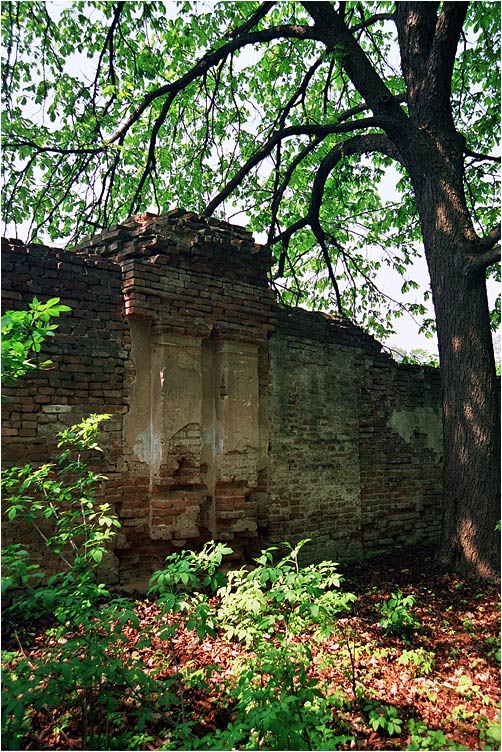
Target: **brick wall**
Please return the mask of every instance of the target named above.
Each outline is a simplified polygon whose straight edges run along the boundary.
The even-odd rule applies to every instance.
[[[257,551],[256,503],[250,497],[258,486],[260,439],[258,391],[258,354],[273,326],[275,301],[267,282],[271,251],[254,243],[251,233],[212,219],[204,220],[190,213],[175,210],[160,218],[144,214],[85,243],[80,250],[116,260],[122,266],[124,309],[129,324],[131,348],[126,370],[130,407],[124,422],[123,458],[126,478],[120,511],[125,539],[118,552],[123,580],[142,582],[153,569],[160,567],[167,553],[185,546],[199,546],[211,538],[229,542],[240,557],[245,549]]]
[[[383,352],[378,342],[346,320],[317,313],[279,308],[276,329],[269,345],[268,397],[269,401],[269,481],[266,511],[261,520],[262,535],[267,542],[312,538],[312,543],[304,551],[305,557],[313,559],[328,556],[339,560],[367,555],[399,545],[433,540],[439,534],[441,519],[441,409],[439,372],[435,369],[399,365]]]
[[[362,546],[367,555],[395,546],[437,540],[440,534],[442,519],[442,477],[441,472],[442,450],[441,391],[439,370],[431,368],[396,364],[383,358],[366,358],[361,376],[359,407],[359,454],[361,473]]]
[[[440,391],[437,371],[395,364],[371,337],[346,320],[279,306],[267,283],[271,253],[243,229],[179,210],[157,217],[145,213],[92,238],[69,253],[11,242],[3,245],[4,308],[23,306],[35,295],[43,299],[57,295],[72,308],[47,350],[56,367],[19,382],[9,393],[4,416],[4,456],[7,461],[44,460],[52,450],[54,432],[92,412],[111,412],[114,419],[105,426],[107,497],[116,503],[123,525],[116,552],[121,581],[140,585],[171,551],[213,538],[229,542],[239,558],[252,556],[265,544],[311,537],[310,558],[360,556],[398,544],[435,538],[440,525]],[[9,535],[19,538],[24,532],[10,527]]]
[[[56,436],[58,432],[93,413],[111,413],[111,420],[103,424],[103,457],[95,460],[95,469],[107,475],[106,498],[112,504],[120,502],[122,495],[122,420],[127,408],[124,384],[124,365],[127,355],[124,346],[124,325],[120,267],[108,260],[88,257],[38,245],[26,246],[18,242],[2,240],[2,310],[26,308],[35,295],[42,302],[56,296],[73,310],[61,315],[56,336],[46,340],[41,355],[42,359],[51,358],[54,366],[49,370],[39,370],[18,380],[14,386],[3,389],[2,420],[2,456],[4,464],[42,463],[57,457]],[[15,541],[29,544],[40,558],[47,555],[34,530],[20,521],[3,526],[3,542]],[[117,579],[118,562],[114,556],[107,563],[109,579]],[[49,562],[49,568],[58,569],[59,561]]]

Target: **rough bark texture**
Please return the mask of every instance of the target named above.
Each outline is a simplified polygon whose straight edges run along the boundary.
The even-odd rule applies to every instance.
[[[443,407],[445,516],[440,556],[443,562],[452,564],[458,571],[496,578],[500,569],[500,543],[496,525],[500,515],[500,433],[498,416],[497,387],[489,327],[485,281],[479,274],[475,277],[457,274],[442,288],[436,284],[434,297],[436,310],[442,367]],[[456,300],[456,306],[451,305],[451,300]]]
[[[423,9],[412,3],[402,3],[398,13],[403,66],[407,79],[410,110],[414,124],[424,136],[422,145],[410,149],[406,157],[407,165],[414,187],[420,217],[436,315],[443,393],[444,471],[445,514],[442,545],[440,551],[442,561],[463,572],[492,577],[497,576],[500,568],[500,545],[495,527],[499,513],[500,467],[500,440],[496,377],[484,269],[471,270],[468,260],[479,242],[468,211],[463,190],[463,137],[456,132],[449,104],[451,67],[467,3],[446,4],[435,25],[433,37],[430,13],[419,16]]]
[[[461,218],[455,219],[455,213],[445,200],[444,181],[432,174],[425,180],[422,192],[417,194],[421,209],[424,239],[436,315],[443,393],[444,471],[445,516],[440,559],[460,571],[491,577],[497,576],[500,568],[500,546],[495,526],[500,514],[499,492],[500,488],[500,440],[498,394],[488,309],[484,271],[470,268],[467,260],[472,242],[463,228]],[[454,194],[453,179],[447,185]]]
[[[500,545],[495,527],[499,513],[500,467],[500,440],[496,377],[484,269],[471,270],[468,260],[479,242],[468,211],[463,190],[463,137],[456,132],[449,103],[451,71],[458,39],[467,8],[466,3],[446,4],[437,20],[423,10],[423,4],[400,3],[397,15],[403,67],[407,81],[410,112],[414,125],[422,134],[422,143],[417,139],[407,151],[405,159],[414,187],[420,217],[436,315],[443,393],[444,473],[445,514],[440,558],[462,572],[491,577],[497,576],[500,568]]]

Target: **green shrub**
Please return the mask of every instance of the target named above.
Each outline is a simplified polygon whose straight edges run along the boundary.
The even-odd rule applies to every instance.
[[[334,749],[354,739],[337,713],[348,701],[328,692],[308,675],[313,656],[308,646],[294,641],[294,636],[314,625],[332,633],[337,615],[347,612],[355,598],[352,594],[338,592],[341,579],[334,563],[328,562],[301,568],[298,563],[298,553],[307,540],[294,545],[284,544],[289,550],[287,555],[275,561],[276,546],[265,550],[255,560],[256,566],[250,571],[245,568],[227,572],[226,582],[219,587],[217,594],[220,600],[215,613],[208,612],[212,624],[218,624],[229,640],[237,640],[254,652],[235,667],[235,675],[223,688],[227,706],[232,708],[232,720],[225,726],[196,740],[187,724],[172,732],[165,748],[172,749],[187,748],[188,743],[198,749]],[[186,590],[201,585],[215,587],[215,572],[211,569],[202,577],[208,556],[203,550],[202,555],[186,552],[168,557],[169,567],[161,573],[155,573],[153,580],[156,591],[162,589],[161,599],[173,611],[182,596],[188,626],[200,609],[201,600],[186,597]],[[184,676],[187,685],[199,681],[197,673]],[[205,613],[202,619],[203,631],[207,629],[208,618]],[[215,547],[209,549],[210,554],[219,550]]]
[[[2,317],[1,323],[2,339],[1,362],[2,384],[11,385],[19,378],[32,369],[48,367],[52,361],[36,361],[41,349],[42,342],[48,337],[52,337],[57,326],[51,319],[59,317],[60,314],[71,310],[68,306],[59,304],[60,298],[53,298],[44,303],[34,297],[27,310],[8,310]]]
[[[483,743],[482,748],[486,750],[499,750],[501,747],[501,731],[500,712],[499,712],[497,721],[490,722],[485,716],[481,716],[477,726],[480,733],[480,739]]]
[[[166,567],[153,573],[150,579],[147,594],[155,596],[160,602],[169,603],[171,596],[176,597],[181,593],[192,593],[197,590],[205,590],[214,593],[225,581],[225,576],[219,569],[225,556],[232,553],[232,549],[224,544],[211,541],[206,543],[201,551],[196,553],[190,550],[184,550],[166,557]]]
[[[336,617],[349,611],[356,598],[352,593],[343,593],[338,590],[343,579],[337,571],[337,564],[327,561],[301,568],[298,563],[298,556],[301,549],[309,540],[304,540],[293,546],[284,542],[285,547],[289,548],[289,553],[278,561],[274,563],[274,553],[278,550],[275,546],[268,549],[255,559],[257,566],[250,571],[244,569],[229,571],[226,585],[217,590],[222,602],[217,613],[219,623],[229,638],[234,638],[249,647],[266,638],[271,632],[289,634],[300,633],[307,624],[315,624],[329,633],[334,629]]]
[[[397,708],[383,704],[372,699],[368,699],[365,703],[363,707],[368,723],[373,730],[380,734],[391,737],[400,735],[402,730],[402,721],[399,716]]]
[[[410,733],[410,740],[406,748],[408,750],[467,750],[468,748],[451,741],[446,736],[442,730],[430,730],[423,721],[411,718],[408,722],[407,726]]]
[[[427,676],[432,672],[435,662],[435,658],[434,653],[419,647],[413,650],[404,650],[397,660],[397,663],[407,666],[411,665],[414,676]]]
[[[105,478],[89,468],[83,459],[83,455],[93,451],[101,451],[97,443],[100,423],[109,415],[93,415],[60,433],[58,447],[62,450],[57,463],[47,463],[37,468],[30,464],[5,470],[2,476],[2,486],[4,511],[10,522],[20,518],[37,533],[50,553],[60,560],[63,570],[49,578],[40,564],[31,561],[30,554],[18,544],[7,546],[3,553],[2,592],[21,587],[23,591],[7,609],[7,613],[36,616],[59,609],[64,613],[72,603],[78,608],[88,601],[94,602],[105,594],[104,588],[96,583],[95,573],[120,525],[119,521],[108,503],[98,503],[96,499],[98,485]]]
[[[269,641],[262,643],[256,656],[236,667],[239,679],[228,689],[228,704],[232,709],[233,719],[225,728],[214,731],[197,741],[196,749],[239,749],[299,750],[303,749],[332,750],[353,741],[353,734],[337,713],[347,701],[340,702],[340,696],[328,693],[317,681],[308,677],[308,669],[312,660],[312,655],[307,645],[282,643],[275,645]],[[173,744],[170,749],[180,748]]]
[[[415,599],[413,595],[404,595],[401,590],[392,593],[389,599],[380,604],[378,608],[381,615],[380,621],[380,625],[388,634],[400,636],[407,636],[413,631],[420,628],[420,621],[411,611],[415,603]]]
[[[83,604],[80,594],[76,591],[74,603],[66,611],[63,602],[57,609],[59,624],[51,633],[52,638],[45,647],[43,655],[37,658],[36,666],[31,660],[24,658],[18,661],[12,670],[4,673],[2,693],[2,736],[9,749],[20,748],[14,746],[29,729],[32,711],[57,710],[58,715],[68,714],[79,724],[84,748],[107,748],[117,726],[109,721],[118,707],[123,707],[125,698],[131,700],[129,710],[135,717],[137,728],[142,729],[153,716],[153,707],[143,700],[158,691],[157,683],[145,672],[142,664],[125,653],[127,641],[123,633],[124,626],[138,626],[137,616],[124,599],[115,599],[97,608],[77,608]]]
[[[12,588],[22,588],[4,612],[10,621],[47,614],[55,617],[56,623],[53,639],[36,665],[24,658],[15,661],[14,668],[4,672],[2,695],[2,737],[8,749],[16,749],[30,725],[32,711],[56,708],[62,713],[79,708],[84,743],[94,744],[102,731],[100,718],[114,707],[115,697],[123,698],[124,686],[141,686],[148,677],[136,667],[123,659],[123,625],[138,620],[123,600],[113,600],[105,605],[97,605],[110,594],[96,576],[96,571],[119,524],[109,505],[96,503],[96,488],[103,478],[88,468],[81,455],[99,449],[97,442],[99,424],[109,416],[91,416],[60,434],[59,446],[62,450],[58,462],[37,468],[30,465],[6,470],[2,479],[7,516],[10,520],[21,519],[39,533],[49,551],[60,559],[64,566],[63,571],[49,577],[41,565],[31,561],[30,554],[18,544],[11,545],[3,552],[2,589],[6,593]],[[46,522],[50,524],[51,532],[47,532]]]

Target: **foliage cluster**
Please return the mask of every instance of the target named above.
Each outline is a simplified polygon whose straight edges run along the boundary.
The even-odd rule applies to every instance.
[[[50,360],[41,361],[37,362],[36,358],[40,352],[42,342],[48,337],[54,336],[54,332],[58,325],[52,319],[57,318],[62,313],[70,311],[68,306],[60,304],[60,299],[56,297],[43,303],[35,297],[29,305],[28,310],[8,310],[2,317],[1,325],[2,337],[1,365],[2,373],[2,383],[11,384],[18,378],[33,369],[47,367],[51,364]]]
[[[36,468],[31,464],[5,469],[2,474],[2,485],[5,513],[9,521],[22,520],[23,524],[29,525],[45,542],[48,548],[59,560],[63,570],[47,580],[47,586],[41,586],[46,579],[41,564],[31,561],[28,552],[19,544],[11,544],[3,551],[3,565],[7,574],[2,580],[2,590],[15,587],[23,589],[16,599],[16,607],[39,614],[45,610],[49,613],[67,610],[77,595],[90,605],[101,590],[93,582],[96,568],[100,563],[120,524],[109,504],[96,502],[96,487],[105,477],[93,471],[84,460],[82,455],[90,451],[100,451],[97,442],[100,423],[111,416],[105,415],[92,415],[80,423],[60,433],[58,447],[62,449],[57,463],[47,463]],[[79,608],[80,603],[75,603],[73,608]]]
[[[410,594],[405,596],[400,590],[391,594],[389,599],[380,605],[379,610],[382,616],[380,620],[381,626],[390,634],[404,635],[417,629],[420,627],[420,623],[411,610],[415,604],[415,598]]]

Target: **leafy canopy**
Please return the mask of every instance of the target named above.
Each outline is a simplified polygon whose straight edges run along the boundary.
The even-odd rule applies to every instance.
[[[230,218],[243,207],[253,230],[265,233],[276,254],[275,283],[286,303],[309,302],[317,308],[342,311],[384,336],[392,329],[391,318],[406,311],[419,318],[426,315],[424,303],[403,303],[418,287],[409,268],[420,251],[421,230],[408,177],[383,135],[382,127],[345,72],[339,47],[329,48],[316,37],[307,5],[296,2],[82,2],[10,2],[1,8],[4,38],[3,113],[5,188],[4,221],[18,223],[31,220],[31,238],[68,239],[72,242],[143,210],[165,211],[177,205]],[[500,5],[496,2],[470,3],[452,76],[451,107],[456,128],[465,138],[465,191],[477,233],[484,235],[496,224],[498,212],[497,166],[492,156],[497,147],[499,115]],[[337,6],[351,32],[397,102],[407,113],[406,91],[397,44],[393,2],[346,2]],[[381,297],[382,271],[393,272],[391,287],[401,294]],[[340,156],[333,170],[333,152],[340,143]],[[494,326],[499,323],[500,307],[492,313]]]

